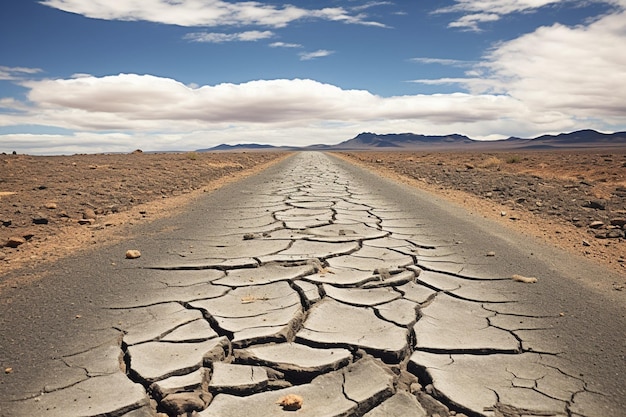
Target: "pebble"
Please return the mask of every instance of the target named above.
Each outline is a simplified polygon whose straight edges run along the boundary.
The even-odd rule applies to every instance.
[[[32,220],[33,224],[44,225],[49,223],[49,219],[47,217],[40,215],[36,215]]]
[[[138,250],[127,250],[125,256],[128,259],[136,259],[140,257],[141,257],[141,252]]]
[[[44,207],[48,209],[57,209],[57,204],[53,202],[48,202],[46,203],[45,203]]]
[[[583,203],[583,207],[599,210],[605,210],[606,208],[606,202],[605,202],[601,200],[590,200]]]
[[[490,252],[487,252],[486,256],[489,257],[493,257],[497,254],[493,251],[488,251]]]
[[[22,237],[18,237],[14,236],[13,237],[9,237],[9,238],[6,243],[5,246],[13,248],[16,248],[21,245],[25,243],[26,243],[26,239]]]
[[[624,228],[625,225],[626,227],[626,218],[613,218],[611,219],[610,220],[610,224],[614,226],[618,226]]]
[[[536,277],[527,277],[517,274],[516,274],[512,276],[512,278],[514,281],[526,283],[535,283],[538,281]]]
[[[96,214],[94,210],[90,208],[88,208],[83,211],[83,219],[96,219]]]
[[[594,229],[598,229],[604,226],[604,223],[601,221],[594,221],[589,224],[590,229],[591,228]]]

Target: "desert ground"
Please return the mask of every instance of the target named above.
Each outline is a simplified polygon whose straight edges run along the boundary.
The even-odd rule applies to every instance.
[[[556,246],[626,274],[626,150],[608,152],[591,150],[579,151],[478,152],[344,152],[339,155],[388,176],[433,193],[463,206],[470,211],[495,220],[524,233],[544,240]],[[625,281],[613,284],[616,290],[624,290]]]
[[[18,268],[28,269],[73,253],[116,241],[128,236],[133,225],[165,216],[179,210],[195,196],[256,172],[289,155],[279,152],[198,153],[136,153],[114,154],[54,156],[0,155],[0,273]],[[388,176],[434,193],[481,214],[626,274],[626,151],[609,153],[552,151],[547,152],[493,153],[452,152],[357,152],[336,154]],[[624,289],[625,282],[613,283],[616,290]]]
[[[198,195],[257,172],[272,163],[286,157],[288,153],[268,152],[228,153],[147,153],[136,151],[130,154],[86,154],[67,156],[0,155],[0,273],[19,268],[30,269],[44,262],[50,262],[79,251],[118,241],[128,235],[133,225],[169,215],[180,209]]]

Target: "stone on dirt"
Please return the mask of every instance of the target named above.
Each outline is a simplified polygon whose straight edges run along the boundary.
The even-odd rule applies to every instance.
[[[26,243],[26,239],[22,237],[20,237],[12,236],[11,238],[10,236],[5,245],[5,246],[13,248],[16,248],[21,245]]]
[[[127,250],[125,255],[126,259],[137,259],[137,258],[141,257],[141,252],[138,250]]]

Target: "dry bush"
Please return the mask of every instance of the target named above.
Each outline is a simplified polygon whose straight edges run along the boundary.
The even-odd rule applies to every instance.
[[[490,169],[496,168],[496,169],[501,167],[502,163],[502,161],[498,158],[494,156],[491,156],[481,163],[480,167]]]

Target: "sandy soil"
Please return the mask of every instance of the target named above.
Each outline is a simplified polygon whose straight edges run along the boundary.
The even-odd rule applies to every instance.
[[[438,195],[465,207],[470,211],[498,221],[506,226],[536,237],[624,274],[625,280],[613,284],[615,290],[624,290],[626,285],[626,195],[626,149],[612,153],[559,151],[511,152],[480,153],[474,152],[344,152],[337,155],[367,167],[387,176]]]
[[[226,153],[160,153],[156,154],[136,152],[132,154],[54,156],[0,155],[0,277],[8,271],[24,267],[24,276],[28,275],[28,270],[47,262],[52,262],[64,256],[102,244],[110,244],[128,236],[129,230],[133,225],[171,215],[203,193],[253,174],[286,157],[288,153],[268,152]],[[5,280],[0,286],[16,285]]]

